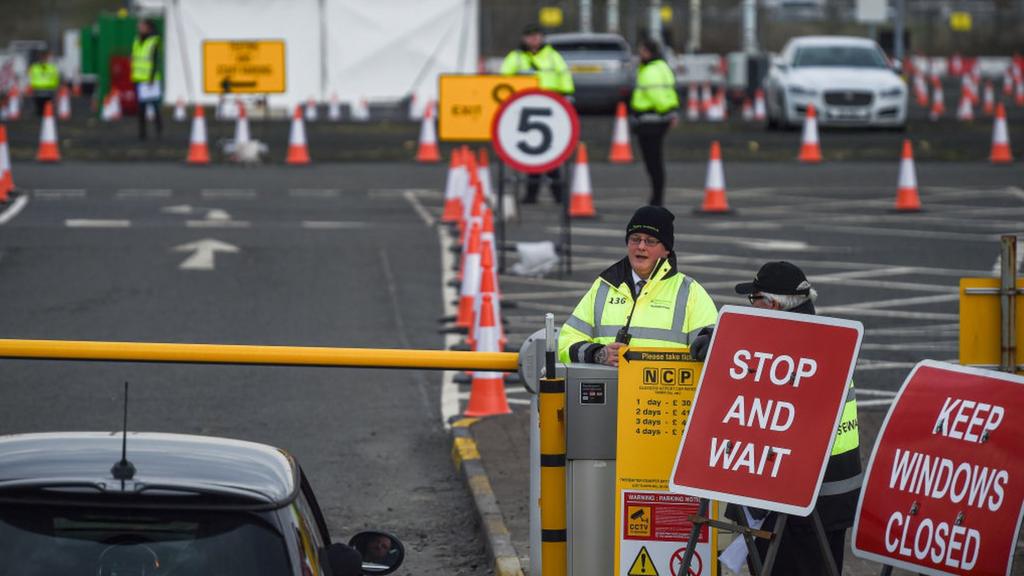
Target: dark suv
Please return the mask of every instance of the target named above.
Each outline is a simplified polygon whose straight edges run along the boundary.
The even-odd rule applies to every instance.
[[[125,441],[122,433],[61,433],[0,436],[0,576],[139,576],[244,575],[341,576],[392,573],[401,563],[405,552],[400,541],[386,533],[368,532],[359,534],[350,542],[362,555],[343,543],[332,543],[321,511],[297,461],[283,450],[256,443],[212,437],[151,433],[128,433]]]

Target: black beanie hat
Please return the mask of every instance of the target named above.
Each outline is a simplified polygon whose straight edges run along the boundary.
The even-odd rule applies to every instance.
[[[648,205],[640,208],[633,215],[626,228],[626,239],[627,243],[630,235],[636,233],[643,233],[656,238],[671,252],[674,246],[674,227],[673,222],[675,217],[669,210],[659,206]]]

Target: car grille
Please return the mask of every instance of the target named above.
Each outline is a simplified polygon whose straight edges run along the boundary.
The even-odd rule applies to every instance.
[[[871,105],[874,96],[869,92],[849,91],[829,91],[824,93],[825,104],[843,106],[860,106]]]

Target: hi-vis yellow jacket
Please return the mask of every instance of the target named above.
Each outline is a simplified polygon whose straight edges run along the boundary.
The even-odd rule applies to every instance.
[[[521,48],[511,51],[504,60],[501,69],[501,75],[536,74],[538,78],[538,85],[540,89],[553,91],[565,95],[571,95],[575,91],[573,79],[570,71],[562,56],[551,45],[545,45],[535,54]]]
[[[640,347],[687,347],[701,328],[715,323],[717,316],[717,309],[707,292],[695,281],[677,270],[674,252],[657,266],[639,296],[635,300],[631,267],[627,258],[623,258],[600,274],[561,329],[558,342],[560,362],[593,362],[594,354],[604,345],[614,342],[619,329],[624,326],[632,311],[628,332],[633,337],[629,345]]]
[[[674,73],[663,59],[659,58],[641,65],[637,73],[636,85],[632,93],[630,107],[635,113],[654,112],[660,114],[666,114],[679,108],[679,102]]]

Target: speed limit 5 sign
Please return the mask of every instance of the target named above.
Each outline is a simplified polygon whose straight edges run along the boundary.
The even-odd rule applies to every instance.
[[[579,138],[579,123],[577,114],[571,103],[557,93],[534,89],[519,91],[505,101],[496,114],[492,126],[492,139],[497,155],[512,168],[530,174],[537,174],[550,171],[565,162],[575,149]]]

